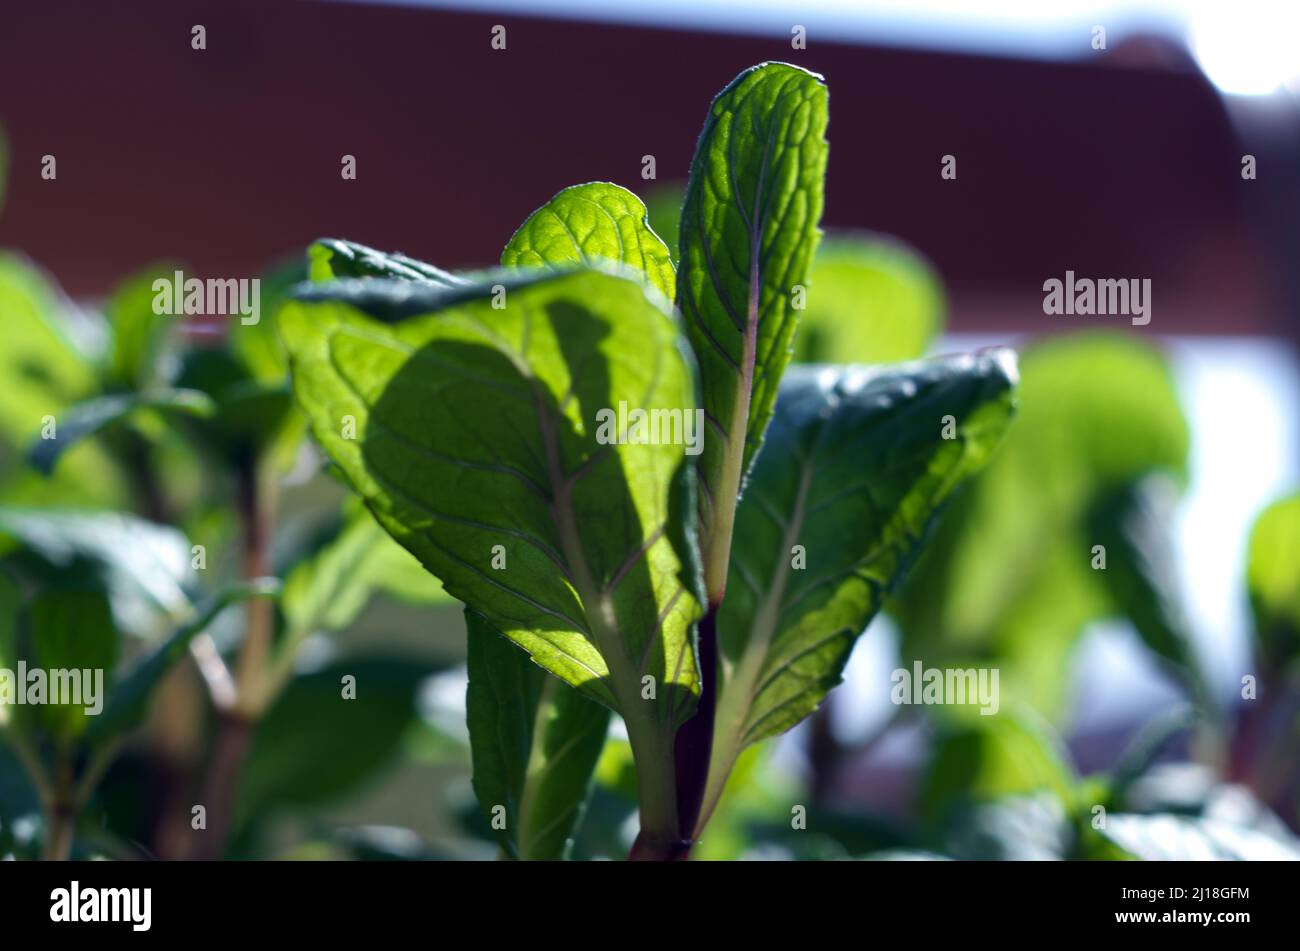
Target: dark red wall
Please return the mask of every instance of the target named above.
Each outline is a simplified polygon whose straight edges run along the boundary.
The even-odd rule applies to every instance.
[[[1043,328],[1041,283],[1071,268],[1082,275],[1152,278],[1160,331],[1271,331],[1280,325],[1279,279],[1246,201],[1261,184],[1240,181],[1238,146],[1214,91],[1190,69],[1119,65],[1120,55],[1091,53],[1083,36],[1078,63],[1040,63],[836,45],[814,37],[805,52],[783,41],[366,5],[264,2],[148,2],[14,4],[0,19],[0,123],[7,127],[13,155],[9,198],[0,220],[0,244],[22,248],[77,293],[100,293],[125,273],[157,259],[178,259],[204,274],[244,275],[322,235],[343,236],[454,266],[489,263],[525,215],[565,184],[606,178],[642,191],[640,156],[656,155],[660,180],[683,177],[709,98],[741,68],[766,59],[786,59],[826,74],[832,91],[827,225],[871,228],[898,234],[930,255],[953,287],[957,329]],[[500,21],[509,29],[506,51],[490,49],[490,26]],[[58,181],[40,181],[40,156],[57,156]],[[940,180],[942,154],[958,156],[958,181]],[[340,157],[357,155],[358,181],[340,179]],[[207,26],[207,51],[190,49],[190,27]]]

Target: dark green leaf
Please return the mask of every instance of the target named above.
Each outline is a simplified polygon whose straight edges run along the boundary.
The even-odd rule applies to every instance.
[[[246,322],[242,319],[230,321],[228,333],[230,349],[251,379],[264,386],[271,387],[281,386],[287,377],[288,362],[277,328],[277,319],[280,308],[289,300],[294,289],[308,278],[306,263],[296,256],[291,260],[279,264],[263,274],[260,280],[260,295],[259,318],[256,322]]]
[[[523,650],[491,628],[480,616],[467,609],[469,682],[467,696],[467,718],[470,735],[476,796],[505,853],[513,859],[548,860],[566,858],[576,826],[581,821],[597,761],[604,746],[610,712],[534,664]]]
[[[342,278],[387,278],[414,281],[446,287],[466,284],[464,279],[433,266],[398,253],[385,253],[357,243],[333,239],[320,239],[309,249],[309,268],[311,281],[325,281]]]
[[[48,682],[46,703],[40,709],[43,727],[61,745],[68,745],[84,734],[103,712],[106,689],[111,680],[118,651],[118,638],[109,603],[102,590],[83,589],[79,590],[55,590],[39,593],[26,605],[25,618],[30,640],[28,666],[43,670]],[[54,690],[56,677],[72,692],[55,702]]]
[[[161,389],[98,397],[73,405],[58,415],[54,439],[39,438],[30,443],[27,455],[29,463],[47,475],[52,472],[62,454],[82,440],[142,409],[163,410],[207,418],[216,412],[216,403],[205,394],[195,390]]]
[[[1202,707],[1212,710],[1216,703],[1205,679],[1184,612],[1173,533],[1174,512],[1178,491],[1167,479],[1154,477],[1100,493],[1086,515],[1089,541],[1104,548],[1107,567],[1097,572],[1118,610],[1128,617],[1147,646],[1164,661]]]
[[[891,368],[798,367],[784,383],[772,427],[738,511],[728,590],[718,618],[721,679],[707,802],[715,800],[737,753],[747,744],[785,731],[813,710],[839,680],[853,644],[906,571],[936,511],[964,478],[980,468],[1001,438],[1013,410],[1016,372],[1013,353],[999,350]]]
[[[565,188],[531,215],[515,233],[503,251],[501,264],[512,267],[562,267],[606,261],[627,265],[645,274],[647,280],[671,301],[675,292],[675,273],[666,245],[649,226],[646,207],[636,195],[622,187],[607,182],[595,182]]]
[[[240,778],[236,826],[275,808],[316,806],[340,799],[376,778],[377,772],[394,759],[408,730],[417,722],[417,687],[436,667],[408,659],[373,657],[342,658],[321,670],[294,678],[259,722]]]

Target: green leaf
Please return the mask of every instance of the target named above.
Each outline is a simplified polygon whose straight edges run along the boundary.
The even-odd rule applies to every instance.
[[[0,509],[0,539],[8,536],[38,555],[51,568],[84,578],[91,572],[108,588],[120,628],[137,635],[148,634],[158,623],[171,623],[188,612],[191,604],[185,590],[193,580],[190,544],[183,534],[174,529],[121,513],[77,510]]]
[[[200,391],[210,397],[218,407],[216,414],[200,419],[186,420],[194,442],[206,452],[213,461],[225,465],[231,460],[266,459],[272,469],[283,471],[290,466],[305,435],[305,420],[296,409],[287,380],[283,376],[260,379],[254,376],[254,365],[245,362],[247,354],[212,348],[195,348],[183,353],[181,369],[175,382],[177,386]],[[248,335],[231,331],[234,339],[246,339]]]
[[[485,815],[495,832],[505,854],[514,859],[550,860],[566,858],[592,785],[593,773],[604,746],[610,712],[536,666],[524,651],[491,628],[479,615],[467,610],[469,683],[467,694],[467,716],[472,752],[474,790]]]
[[[702,494],[702,545],[710,600],[717,602],[724,586],[734,504],[769,421],[799,317],[792,300],[796,285],[804,286],[819,237],[826,163],[827,90],[817,75],[787,64],[769,63],[744,71],[714,99],[696,149],[681,218],[680,245],[681,257],[677,301],[700,366],[703,406],[711,423],[699,463]]]
[[[645,274],[647,280],[671,301],[674,297],[676,278],[667,247],[649,225],[646,207],[638,197],[629,190],[608,182],[594,182],[566,188],[530,215],[512,237],[502,253],[501,264],[510,267],[549,267],[558,268],[609,261],[627,265]]]
[[[1280,668],[1293,662],[1300,653],[1300,492],[1273,502],[1255,521],[1250,538],[1247,571],[1247,583],[1254,620],[1256,644],[1261,657],[1270,666]]]
[[[831,237],[819,247],[812,263],[805,310],[800,315],[793,360],[797,362],[867,363],[884,364],[921,358],[943,328],[945,319],[945,299],[937,274],[919,254],[897,241],[880,236],[843,236]]]
[[[153,286],[156,280],[172,281],[176,266],[159,264],[129,278],[115,288],[105,306],[105,314],[111,329],[106,376],[110,385],[134,390],[149,387],[156,382],[156,365],[159,354],[173,325],[172,318],[155,312],[154,303],[157,296]]]
[[[342,278],[386,278],[415,281],[445,287],[467,284],[464,279],[426,263],[408,257],[399,253],[385,253],[357,243],[333,239],[320,239],[309,250],[309,274],[312,281],[319,282]]]
[[[1184,609],[1173,531],[1178,489],[1166,479],[1153,477],[1100,494],[1085,517],[1091,543],[1103,547],[1107,566],[1098,573],[1117,609],[1130,619],[1145,644],[1163,661],[1203,709],[1212,710],[1218,705],[1207,683],[1192,638]]]
[[[309,278],[306,262],[296,255],[293,259],[283,262],[265,272],[260,279],[260,295],[259,318],[256,322],[247,323],[242,319],[230,321],[227,340],[231,351],[251,379],[267,387],[281,386],[287,377],[288,363],[277,329],[277,319],[280,308],[289,300],[294,289]]]
[[[237,828],[273,809],[312,807],[336,801],[374,781],[378,772],[399,754],[405,736],[418,720],[417,696],[420,683],[438,668],[406,658],[359,657],[343,658],[322,669],[293,678],[257,726],[239,782],[236,810]]]
[[[133,667],[123,680],[112,687],[104,710],[89,727],[88,738],[95,743],[103,743],[137,728],[144,721],[152,695],[168,670],[185,655],[192,640],[206,629],[229,606],[254,597],[272,597],[280,591],[277,579],[255,579],[227,589],[198,611],[190,621],[182,626],[164,642]]]
[[[967,665],[972,656],[998,660],[1004,697],[1017,699],[1049,715],[1063,705],[1063,679],[1076,638],[1088,622],[1123,615],[1100,570],[1094,570],[1090,520],[1110,494],[1159,473],[1181,484],[1187,465],[1188,428],[1180,409],[1168,365],[1160,351],[1140,339],[1114,332],[1088,332],[1054,337],[1032,345],[1021,354],[1020,412],[997,455],[946,513],[891,610],[900,623],[902,654],[934,667]]]
[[[27,660],[30,667],[45,670],[49,685],[46,689],[53,691],[57,671],[73,672],[77,683],[75,702],[54,703],[52,694],[39,709],[43,728],[62,746],[68,746],[84,733],[102,711],[106,686],[111,680],[118,652],[118,636],[107,597],[102,590],[58,588],[40,592],[25,606],[24,619],[30,641]]]
[[[784,383],[765,450],[759,458],[737,515],[728,590],[719,614],[720,688],[706,804],[715,800],[737,754],[746,745],[787,730],[812,711],[837,683],[854,643],[908,567],[937,510],[965,477],[978,470],[1001,438],[1013,410],[1016,373],[1013,353],[1005,349],[886,369],[803,367],[792,370]]]
[[[670,314],[651,301],[637,280],[595,271],[520,276],[500,275],[474,287],[441,292],[407,283],[367,281],[319,285],[283,313],[282,327],[292,360],[295,391],[319,441],[386,529],[444,583],[444,588],[525,649],[546,669],[622,714],[643,768],[662,770],[676,726],[691,712],[698,686],[692,636],[699,609],[691,538],[691,474],[683,444],[615,443],[601,416],[625,405],[693,421],[694,369]],[[389,326],[366,315],[370,307],[405,321]],[[643,699],[644,677],[653,678],[654,698]]]
[[[1300,842],[1285,834],[1273,834],[1212,819],[1191,817],[1173,814],[1111,814],[1100,833],[1139,860],[1148,861],[1300,861]]]
[[[411,554],[396,543],[380,526],[368,510],[358,504],[350,508],[337,536],[310,557],[298,563],[286,578],[281,604],[291,631],[308,633],[318,628],[335,631],[343,630],[355,619],[376,591],[400,591],[405,598],[427,604],[452,603],[435,577],[429,574]]]
[[[949,717],[940,722],[931,758],[920,785],[920,810],[933,822],[939,822],[959,804],[996,801],[1005,797],[1049,793],[1066,810],[1071,809],[1077,778],[1059,738],[1031,710],[1011,708],[989,716],[980,715]]]
[[[217,410],[215,402],[205,394],[196,390],[162,389],[94,398],[71,406],[56,418],[55,438],[40,438],[30,442],[27,457],[30,464],[45,474],[51,473],[61,456],[80,441],[142,409],[163,410],[201,417],[211,417]]]
[[[87,359],[72,345],[58,316],[62,303],[58,293],[41,272],[22,259],[10,254],[0,254],[0,314],[4,314],[4,332],[0,337],[0,379],[4,380],[4,399],[0,401],[0,437],[14,444],[22,444],[40,427],[44,416],[57,414],[67,405],[91,392],[95,384],[95,375]]]
[[[970,798],[956,802],[932,838],[944,853],[963,861],[1058,861],[1077,856],[1077,828],[1061,799],[1051,792],[1041,792],[1013,795],[996,799]]]

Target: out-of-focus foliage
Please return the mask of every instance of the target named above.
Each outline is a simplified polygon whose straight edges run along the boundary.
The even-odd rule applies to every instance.
[[[1291,664],[1300,653],[1300,492],[1276,501],[1258,516],[1250,535],[1247,574],[1247,584],[1254,621],[1257,648],[1266,664],[1277,669]]]
[[[945,324],[946,302],[937,274],[918,253],[897,241],[874,235],[836,234],[819,247],[809,277],[806,303],[794,349],[794,361],[816,363],[893,363],[916,359],[925,354]]]
[[[1051,715],[1060,709],[1064,676],[1075,640],[1087,622],[1125,613],[1105,572],[1146,573],[1150,566],[1136,557],[1137,549],[1113,546],[1105,551],[1106,569],[1094,568],[1102,538],[1096,526],[1100,512],[1125,520],[1130,508],[1113,504],[1116,494],[1131,490],[1152,475],[1164,474],[1176,484],[1185,478],[1189,435],[1165,360],[1152,346],[1129,337],[1100,332],[1056,337],[1026,348],[1022,356],[1021,413],[990,465],[949,510],[893,609],[902,629],[902,656],[935,666],[962,665],[975,658],[1000,659],[1005,695]],[[1153,638],[1167,632],[1169,623],[1147,627]]]
[[[269,819],[274,812],[287,809],[318,809],[379,780],[383,769],[394,760],[404,739],[418,723],[417,687],[437,669],[415,658],[362,656],[340,658],[321,669],[301,674],[291,680],[257,726],[239,784],[235,824],[242,827],[254,819]]]
[[[22,444],[40,429],[45,416],[54,415],[73,402],[91,393],[95,380],[88,356],[73,343],[66,329],[56,317],[62,305],[58,294],[43,275],[31,265],[10,253],[0,254],[0,311],[4,316],[5,335],[0,354],[0,375],[5,381],[5,397],[0,403],[0,434],[11,444]]]

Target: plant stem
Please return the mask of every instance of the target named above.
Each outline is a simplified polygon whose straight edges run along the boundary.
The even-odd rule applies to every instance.
[[[206,860],[218,860],[224,853],[231,826],[238,778],[251,740],[252,723],[235,710],[221,714],[216,744],[204,785],[203,800],[207,810],[207,826],[198,842],[194,857]]]
[[[725,595],[736,514],[744,474],[746,445],[757,351],[757,336],[760,289],[757,248],[751,248],[750,284],[747,317],[742,340],[741,375],[733,415],[728,427],[728,438],[713,490],[712,503],[701,506],[703,572],[708,604],[696,631],[701,689],[695,715],[679,728],[674,754],[677,783],[679,834],[688,843],[696,837],[709,779],[719,688],[718,668],[717,615]]]
[[[212,761],[204,781],[202,804],[206,807],[207,827],[197,839],[194,852],[199,858],[215,860],[224,854],[231,826],[238,780],[250,742],[253,728],[267,701],[265,685],[274,626],[273,604],[265,598],[252,598],[245,604],[246,626],[235,668],[236,698],[232,709],[220,711],[218,731]],[[238,466],[238,509],[242,523],[244,543],[244,575],[249,581],[267,576],[272,504],[272,493],[256,461],[249,460]]]
[[[678,729],[673,754],[676,777],[676,791],[679,837],[689,843],[693,838],[704,799],[711,758],[718,689],[718,655],[716,629],[718,605],[710,605],[698,626],[698,646],[701,692],[695,715]]]
[[[237,690],[236,710],[251,720],[260,712],[263,682],[267,669],[273,634],[274,615],[272,603],[261,598],[249,600],[246,605],[246,629],[236,663],[235,680]],[[244,577],[249,581],[269,575],[270,489],[264,485],[258,465],[251,463],[239,467],[239,506],[244,538]]]
[[[673,733],[663,729],[663,725],[653,720],[626,721],[634,753],[634,763],[637,777],[640,819],[640,830],[628,856],[629,860],[666,860],[685,859],[689,854],[691,842],[680,835],[673,764]]]
[[[76,809],[72,764],[66,760],[61,763],[49,798],[45,804],[46,827],[42,858],[47,861],[67,861],[71,855],[75,827]]]

